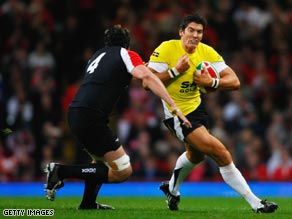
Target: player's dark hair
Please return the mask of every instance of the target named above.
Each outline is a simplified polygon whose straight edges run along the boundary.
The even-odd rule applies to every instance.
[[[181,30],[185,30],[185,29],[189,24],[189,23],[193,22],[198,24],[202,24],[203,28],[204,31],[207,25],[207,22],[205,18],[201,15],[198,13],[193,13],[195,14],[188,15],[184,17],[179,27]]]
[[[106,30],[105,31],[104,36],[104,40],[105,46],[120,46],[128,49],[130,45],[130,34],[128,29],[126,28],[122,28],[122,26],[120,25],[114,25],[114,26]]]

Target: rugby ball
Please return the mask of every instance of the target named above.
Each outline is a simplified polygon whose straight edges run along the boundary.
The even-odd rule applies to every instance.
[[[220,78],[220,74],[217,72],[215,68],[210,62],[206,61],[203,61],[199,63],[196,68],[196,74],[203,74],[205,73],[203,67],[205,66],[208,71],[209,75],[213,78]],[[216,88],[208,87],[200,87],[200,91],[203,93],[210,93],[216,91]]]

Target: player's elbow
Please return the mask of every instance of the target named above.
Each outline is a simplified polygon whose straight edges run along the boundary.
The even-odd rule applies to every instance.
[[[141,75],[141,78],[143,86],[145,89],[149,89],[149,85],[152,78],[152,76],[148,73],[143,73],[145,74]]]
[[[230,82],[229,80],[230,88],[232,90],[239,90],[241,86],[241,85],[240,81],[238,77],[233,77],[229,78]]]
[[[239,90],[241,86],[241,84],[239,80],[236,80],[233,85],[233,89],[235,90]]]
[[[149,88],[147,84],[143,81],[142,80],[142,85],[145,90],[149,90]]]

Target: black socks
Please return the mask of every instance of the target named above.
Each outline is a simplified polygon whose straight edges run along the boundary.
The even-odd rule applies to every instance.
[[[64,179],[74,178],[81,179],[87,181],[91,181],[97,183],[107,183],[108,181],[108,172],[109,168],[102,162],[98,162],[98,163],[87,164],[81,165],[65,165],[59,164],[58,175],[59,178]]]
[[[84,191],[82,201],[79,207],[79,208],[88,209],[86,208],[91,209],[96,208],[96,198],[100,189],[102,185],[102,184],[96,182],[86,181],[85,182]]]

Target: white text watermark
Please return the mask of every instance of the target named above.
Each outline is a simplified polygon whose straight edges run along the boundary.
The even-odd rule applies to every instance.
[[[54,216],[54,209],[4,209],[2,213],[3,216],[36,216]]]

